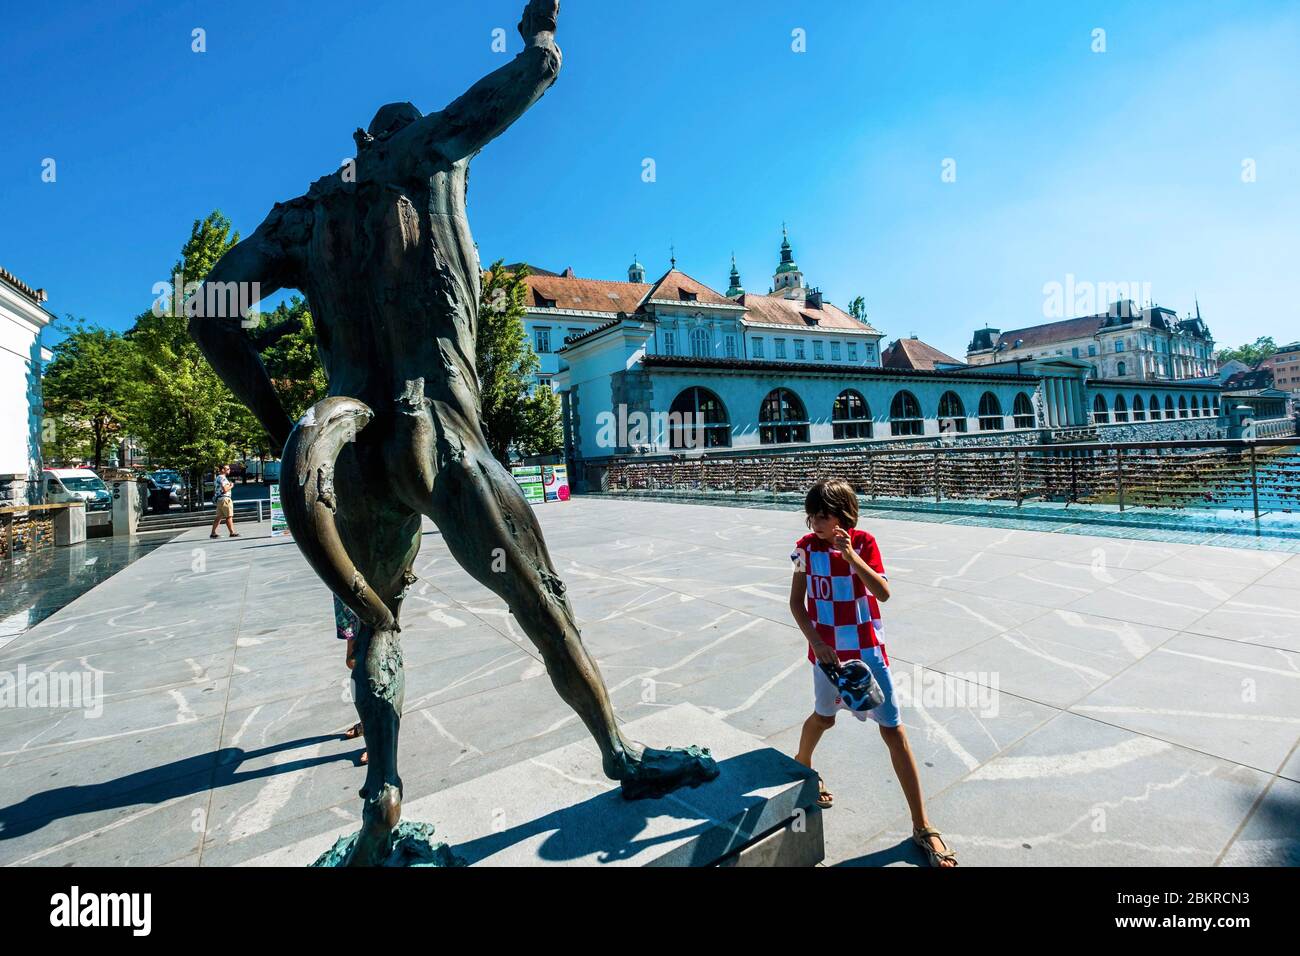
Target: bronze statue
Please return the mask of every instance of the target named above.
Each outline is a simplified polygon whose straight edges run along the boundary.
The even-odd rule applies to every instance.
[[[277,398],[251,337],[200,290],[191,300],[190,332],[227,385],[253,412],[283,452],[281,496],[290,531],[315,572],[361,620],[352,685],[369,755],[362,828],[350,863],[368,865],[386,858],[400,813],[402,786],[396,763],[404,680],[398,621],[420,540],[421,515],[433,519],[460,565],[502,598],[540,652],[557,691],[584,722],[600,746],[604,771],[633,799],[712,779],[719,771],[706,750],[644,748],[622,738],[596,663],[586,650],[536,519],[513,478],[490,454],[482,432],[475,348],[481,268],[466,216],[466,184],[471,158],[540,98],[558,75],[562,55],[554,39],[559,7],[557,0],[530,0],[518,25],[526,49],[436,114],[424,116],[410,102],[382,106],[366,131],[356,131],[356,162],[314,182],[304,196],[277,205],[261,225],[217,262],[204,285],[259,283],[262,295],[286,287],[304,291],[312,314],[330,392],[294,426]]]

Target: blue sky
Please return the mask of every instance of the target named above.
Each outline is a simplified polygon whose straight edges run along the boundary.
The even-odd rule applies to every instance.
[[[680,268],[722,291],[734,249],[747,289],[767,291],[784,221],[807,279],[837,304],[865,295],[871,321],[891,338],[912,333],[960,356],[974,327],[1009,329],[1044,321],[1045,283],[1148,283],[1155,301],[1185,313],[1196,296],[1219,344],[1300,337],[1295,291],[1300,246],[1300,4],[1277,2],[804,2],[619,2],[563,0],[559,36],[565,63],[555,88],[474,162],[468,210],[484,263],[502,257],[597,278],[622,278],[634,252],[658,276],[674,243]],[[0,151],[0,265],[50,293],[49,310],[121,328],[147,307],[194,219],[218,207],[247,235],[277,200],[289,199],[352,153],[351,135],[382,103],[409,99],[428,113],[505,60],[492,50],[492,29],[506,28],[513,56],[522,0],[277,3],[118,0],[112,2],[26,4],[9,9],[0,43],[0,84],[9,106]],[[207,52],[190,50],[194,28],[206,30]],[[41,182],[46,157],[56,160],[57,181]],[[1096,28],[1105,29],[1105,53],[1092,52]],[[641,179],[644,159],[655,160],[655,182]],[[956,181],[941,181],[947,159],[955,160]],[[1241,181],[1246,160],[1254,162],[1255,182]],[[795,52],[794,30],[804,30],[806,51]]]

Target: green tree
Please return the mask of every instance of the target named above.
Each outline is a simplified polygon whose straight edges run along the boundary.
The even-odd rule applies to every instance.
[[[856,296],[849,304],[848,311],[851,316],[857,320],[865,323],[867,320],[867,315],[865,299],[861,296]]]
[[[516,439],[517,448],[526,456],[549,455],[560,450],[562,442],[560,399],[550,387],[538,386],[525,398],[520,407],[520,418]]]
[[[154,309],[139,316],[129,336],[134,342],[138,388],[133,414],[136,432],[145,445],[154,463],[174,467],[188,474],[194,503],[203,472],[231,458],[232,443],[246,432],[233,396],[212,369],[189,334],[187,318],[168,303],[156,303]],[[182,259],[171,269],[171,277],[182,286],[201,282],[222,255],[240,240],[237,232],[232,234],[230,221],[216,210],[205,219],[196,220],[182,250]]]
[[[279,398],[292,419],[297,420],[313,405],[327,395],[328,383],[317,351],[313,319],[307,304],[297,295],[286,302],[281,302],[273,312],[264,313],[257,335],[278,327],[290,329],[286,334],[279,336],[262,350],[262,358]]]
[[[547,387],[530,391],[539,362],[526,337],[523,325],[528,287],[524,280],[529,273],[525,266],[515,273],[508,272],[499,259],[490,266],[483,279],[476,340],[477,364],[481,398],[481,418],[489,449],[500,462],[508,465],[510,448],[514,445],[526,454],[549,453],[560,445],[559,405],[557,397]]]
[[[103,467],[106,449],[123,434],[127,421],[133,380],[131,374],[133,359],[132,343],[119,333],[77,319],[73,328],[52,350],[53,356],[42,377],[42,395],[47,416],[55,419],[52,438],[43,445],[42,455],[52,461],[77,456],[89,457],[96,469]]]
[[[1270,336],[1264,336],[1256,339],[1254,343],[1245,344],[1237,348],[1227,348],[1219,351],[1216,356],[1221,365],[1233,360],[1240,361],[1253,368],[1258,363],[1276,353],[1277,349],[1274,339]]]

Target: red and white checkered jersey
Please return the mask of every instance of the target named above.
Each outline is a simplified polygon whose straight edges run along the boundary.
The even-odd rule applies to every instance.
[[[795,569],[804,571],[806,576],[807,612],[819,636],[836,651],[840,660],[862,659],[862,648],[880,647],[883,656],[881,612],[877,601],[837,548],[810,532],[797,542],[791,556]],[[877,543],[872,535],[860,529],[850,529],[851,546],[872,569],[884,576],[884,570]],[[809,660],[817,660],[809,648]]]

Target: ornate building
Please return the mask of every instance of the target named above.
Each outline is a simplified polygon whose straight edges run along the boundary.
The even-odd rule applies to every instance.
[[[1006,331],[990,328],[975,330],[967,352],[967,362],[973,366],[998,362],[1063,357],[1085,361],[1091,366],[1093,378],[1118,381],[1176,381],[1213,375],[1213,339],[1196,306],[1196,315],[1179,320],[1172,310],[1155,305],[1141,310],[1129,299],[1113,303],[1107,312]]]
[[[570,269],[559,275],[539,271],[527,277],[530,299],[524,320],[525,330],[539,358],[538,382],[550,386],[561,368],[559,350],[568,342],[604,326],[623,315],[638,321],[651,320],[653,331],[646,354],[700,358],[755,359],[778,362],[804,362],[871,367],[880,365],[880,332],[825,300],[819,290],[804,287],[804,276],[795,263],[785,228],[769,294],[746,292],[733,254],[726,293],[719,293],[676,268],[676,263],[653,283],[647,283],[645,267],[633,257],[626,282],[578,278]]]

